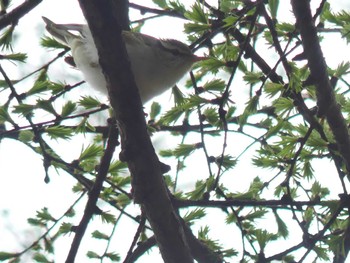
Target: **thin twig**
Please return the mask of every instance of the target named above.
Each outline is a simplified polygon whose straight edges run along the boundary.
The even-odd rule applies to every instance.
[[[111,124],[110,129],[109,136],[106,149],[101,159],[100,168],[95,182],[89,194],[89,198],[86,205],[84,213],[79,225],[76,229],[74,238],[68,255],[65,263],[74,263],[76,255],[83,237],[87,228],[88,224],[93,216],[93,215],[97,213],[97,208],[96,204],[106,178],[108,173],[109,166],[113,156],[115,148],[119,144],[117,135],[118,133],[115,125]]]

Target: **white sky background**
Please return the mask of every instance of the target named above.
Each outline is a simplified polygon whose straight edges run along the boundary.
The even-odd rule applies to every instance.
[[[45,207],[55,216],[59,217],[78,196],[71,192],[71,188],[75,181],[68,175],[63,173],[59,175],[51,170],[49,184],[44,184],[44,172],[41,159],[25,146],[12,140],[2,140],[0,144],[0,165],[1,169],[0,200],[0,251],[21,250],[33,241],[40,232],[27,224],[27,217],[35,217],[35,211]],[[9,72],[10,78],[14,79],[32,71],[55,56],[56,52],[50,52],[39,47],[39,39],[44,33],[44,24],[41,19],[43,15],[58,23],[82,23],[84,19],[77,1],[67,0],[46,0],[28,15],[21,19],[18,27],[19,41],[14,47],[14,52],[29,52],[28,64],[21,68],[10,65],[4,70]],[[186,38],[182,33],[181,20],[176,19],[176,23],[156,19],[148,21],[141,32],[157,37],[166,38],[175,38],[185,42]],[[337,41],[333,38],[325,38],[322,45],[328,65],[333,67],[344,60],[349,60],[349,50],[344,41]],[[262,171],[254,172],[247,171],[247,167],[251,167],[250,158],[242,158],[236,169],[227,175],[239,175],[240,181],[234,180],[226,175],[222,178],[229,188],[233,183],[236,189],[246,189],[251,179],[258,175],[262,176]],[[73,83],[80,80],[81,76],[64,63],[58,63],[50,68],[50,76],[55,77],[59,80],[66,79],[67,83]],[[88,237],[90,233],[86,233],[77,262],[87,262],[85,255],[87,249],[104,248],[104,243],[100,241],[94,241]],[[231,240],[235,233],[234,226],[224,227],[224,231],[230,228],[232,232],[228,235],[218,227],[212,227],[211,234],[225,244],[237,243],[237,240]],[[125,220],[120,224],[128,232],[113,244],[118,247],[123,245],[128,248],[136,228]],[[332,186],[335,198],[340,186],[338,181],[335,186],[329,179],[325,170],[334,173],[329,164],[320,163],[320,171],[324,175],[318,177],[322,185]],[[71,243],[71,237],[66,237],[56,247],[56,255],[55,262],[64,262]],[[169,141],[167,135],[158,138],[155,142],[157,146],[163,149],[176,145],[179,141]],[[286,5],[279,8],[285,10],[280,14],[284,21],[294,22],[289,1],[285,1]],[[68,161],[78,157],[81,149],[73,147],[69,149],[62,149]],[[225,219],[221,213],[213,213],[207,216],[207,223],[220,222],[224,225]],[[242,137],[238,138],[242,144],[235,147],[230,154],[236,157],[246,146],[247,139]],[[333,10],[344,5],[350,5],[341,0],[330,1]],[[167,104],[170,100],[170,95],[168,91],[163,97],[156,100]],[[92,91],[79,89],[70,96],[79,96],[82,91],[88,94]],[[188,182],[182,180],[182,185],[192,184],[196,181],[192,178],[188,178]],[[151,5],[151,1],[135,1],[130,2],[146,5]],[[231,136],[232,142],[228,141],[228,145],[237,144],[237,137]],[[135,19],[138,15],[137,10],[130,13],[130,19]],[[156,263],[163,261],[158,257],[152,257],[151,261]],[[245,96],[238,93],[234,100],[239,105],[239,96]],[[187,174],[200,174],[197,170],[192,172],[187,170]],[[283,244],[279,244],[274,252],[280,251]],[[203,156],[199,154],[193,156],[193,161]],[[198,139],[197,135],[190,135],[188,141],[192,138]],[[82,143],[82,139],[75,141],[78,145]],[[204,169],[203,178],[208,174]],[[81,202],[80,207],[84,207],[85,202]],[[77,224],[82,216],[77,216]],[[15,7],[19,1],[14,1]],[[153,254],[158,255],[157,249]],[[244,176],[248,180],[241,180]],[[0,92],[0,104],[2,95]],[[117,248],[117,252],[123,250]],[[146,258],[141,262],[147,262]],[[166,164],[171,161],[165,160]],[[196,169],[203,165],[199,164]],[[291,217],[286,216],[286,220]],[[217,147],[213,145],[208,147]],[[296,240],[300,239],[296,236]]]

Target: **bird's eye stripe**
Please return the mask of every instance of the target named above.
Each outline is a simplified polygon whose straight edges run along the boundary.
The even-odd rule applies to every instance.
[[[170,42],[170,44],[174,44],[174,45],[178,44],[178,48],[168,48],[165,44],[164,46],[164,41],[159,41],[158,44],[159,48],[163,49],[164,50],[169,52],[175,56],[177,56],[181,54],[184,55],[190,55],[192,54],[190,50],[188,49],[187,51],[187,47],[185,45],[176,41],[169,40]],[[181,44],[181,46],[179,45]]]

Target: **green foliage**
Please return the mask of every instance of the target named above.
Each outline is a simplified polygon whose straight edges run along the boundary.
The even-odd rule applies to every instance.
[[[86,96],[88,97],[82,97],[79,101],[79,105],[87,109],[91,109],[97,107],[98,107],[102,104],[98,101],[99,100],[90,96]]]
[[[277,235],[268,232],[268,231],[260,229],[258,229],[254,231],[253,230],[252,234],[256,239],[259,245],[261,250],[264,251],[265,248],[268,243],[268,242],[273,241],[277,239]]]
[[[93,233],[92,231],[92,237],[98,239],[103,239],[108,240],[109,238],[109,236],[97,230],[96,229]]]
[[[196,54],[207,57],[193,65],[191,77],[185,75],[185,88],[181,82],[172,88],[174,102],[166,104],[153,103],[150,108],[144,107],[149,132],[158,155],[168,158],[162,166],[163,184],[169,188],[169,199],[176,211],[194,232],[198,230],[198,244],[205,246],[218,258],[212,262],[269,262],[277,259],[284,262],[327,260],[335,260],[349,251],[348,233],[349,223],[348,200],[349,173],[346,163],[348,125],[350,121],[349,74],[350,64],[345,55],[339,61],[327,63],[329,58],[324,55],[330,80],[334,86],[325,96],[317,83],[320,72],[311,71],[302,46],[305,41],[300,35],[302,25],[286,18],[279,0],[257,1],[241,1],[221,0],[217,6],[205,1],[153,0],[157,9],[133,6],[141,11],[133,27],[139,30],[152,19],[169,16],[183,22],[187,42]],[[24,53],[16,42],[17,28],[23,24],[20,17],[18,22],[5,26],[1,33],[0,44],[4,52],[0,56],[4,72],[0,81],[0,141],[11,139],[26,146],[42,161],[46,178],[71,177],[72,184],[61,186],[72,190],[77,199],[67,205],[67,210],[59,214],[50,207],[40,209],[28,219],[29,226],[41,235],[20,253],[0,252],[0,261],[20,262],[27,253],[37,262],[54,262],[54,254],[57,242],[64,236],[76,235],[76,231],[100,170],[101,160],[108,152],[109,125],[114,125],[113,121],[107,122],[106,111],[113,117],[112,109],[95,97],[93,92],[83,96],[70,91],[83,83],[69,83],[76,76],[65,76],[56,82],[51,81],[61,76],[53,71],[53,64],[68,67],[62,60],[69,48],[50,37],[42,37],[40,41],[44,54],[34,55],[36,59],[57,53],[52,61],[44,60],[38,68],[33,68],[33,53]],[[142,225],[148,195],[139,197],[142,209],[134,200],[135,188],[139,183],[127,168],[143,149],[129,149],[127,134],[122,129],[118,138],[123,146],[116,149],[100,192],[97,204],[84,239],[92,239],[106,249],[101,251],[91,246],[84,251],[88,258],[100,261],[127,261],[120,256],[128,253],[120,247],[111,247],[122,234],[133,235],[138,244],[132,248],[133,253],[154,243],[153,233],[148,221]],[[323,40],[337,35],[343,38],[345,43],[350,41],[350,13],[344,10],[332,11],[332,3],[322,1],[323,6],[313,6],[313,14],[319,39],[325,55],[327,46],[322,44]],[[21,166],[26,158],[20,151],[15,165]],[[2,12],[7,11],[9,4],[6,0],[0,2]],[[325,116],[319,116],[319,110],[323,105],[327,110]],[[227,243],[220,238],[228,233],[232,242]],[[127,162],[118,161],[119,152],[126,156]],[[153,176],[141,167],[135,167],[146,176]],[[122,127],[127,120],[119,120],[116,125]],[[331,126],[332,122],[337,124],[338,135]],[[16,73],[6,67],[15,64]],[[281,241],[287,243],[286,247],[278,246]],[[299,234],[298,242],[290,239]],[[338,41],[333,49],[338,51]],[[134,228],[125,229],[125,224]],[[323,65],[321,56],[319,66]],[[217,214],[217,220],[211,220]]]
[[[201,143],[197,143],[195,144],[181,144],[177,146],[177,148],[172,151],[166,150],[161,151],[160,154],[161,156],[165,157],[169,157],[173,156],[177,158],[184,156],[188,156],[194,151],[201,148],[202,147]]]
[[[185,222],[190,223],[192,221],[200,219],[206,215],[206,213],[204,209],[202,209],[198,208],[198,209],[193,210],[186,213],[183,218]]]
[[[1,55],[0,58],[1,59],[14,61],[25,62],[27,58],[27,54],[23,53],[11,53],[13,54]]]
[[[14,253],[0,252],[0,260],[7,260],[18,256],[18,254]]]
[[[153,102],[151,106],[150,119],[153,120],[160,114],[161,110],[161,105],[159,103],[155,102]]]
[[[77,108],[76,104],[70,101],[68,101],[62,108],[61,114],[60,114],[63,118],[68,116],[72,114]]]
[[[33,257],[33,260],[37,261],[35,262],[46,263],[52,263],[52,261],[48,260],[46,256],[40,253],[36,253]]]
[[[90,160],[88,159],[93,159],[102,155],[103,151],[103,147],[99,145],[93,144],[92,144],[83,149],[79,157],[79,160],[81,161]]]
[[[14,26],[10,26],[1,34],[0,39],[0,46],[2,47],[2,51],[4,49],[11,49],[12,51],[12,46],[11,44],[13,39],[13,35],[15,27]]]
[[[273,215],[274,214],[278,229],[278,235],[282,236],[283,238],[287,238],[289,234],[289,232],[288,228],[286,224],[276,211],[273,211]]]
[[[168,8],[168,5],[166,0],[152,0],[153,2],[161,8],[164,9]]]
[[[71,232],[72,230],[73,225],[70,223],[65,223],[65,222],[61,224],[59,231],[62,234],[67,234]]]
[[[119,254],[112,252],[108,253],[105,253],[104,256],[108,258],[112,261],[119,262],[121,260],[121,256],[120,258]]]
[[[102,213],[100,214],[102,215],[100,215],[103,222],[106,223],[114,224],[116,223],[116,219],[114,215],[110,213],[104,212]]]
[[[69,128],[61,126],[54,126],[50,127],[47,127],[45,130],[48,136],[52,139],[62,139],[69,140],[71,137],[73,133],[73,130]]]
[[[279,4],[279,0],[269,0],[268,3],[268,7],[270,11],[271,15],[272,20],[273,19],[276,19],[278,11]]]
[[[51,37],[45,37],[41,38],[41,43],[40,41],[41,46],[45,47],[46,48],[63,49],[68,49],[68,47],[55,39]]]

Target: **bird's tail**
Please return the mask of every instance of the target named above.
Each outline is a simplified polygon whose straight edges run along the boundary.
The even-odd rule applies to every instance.
[[[46,28],[49,33],[60,41],[64,43],[69,45],[72,40],[78,38],[78,36],[70,32],[71,31],[76,31],[83,35],[84,27],[83,25],[79,24],[56,24],[52,21],[46,17],[42,17],[44,21],[46,24]]]

